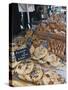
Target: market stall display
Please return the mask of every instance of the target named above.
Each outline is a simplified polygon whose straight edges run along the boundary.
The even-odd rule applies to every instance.
[[[52,14],[51,16],[46,19],[44,23],[42,22],[36,26],[35,30],[33,32],[32,28],[31,28],[27,30],[26,29],[26,33],[23,37],[23,35],[19,35],[19,36],[14,38],[10,44],[9,47],[9,59],[9,71],[12,78],[10,78],[10,85],[15,86],[24,86],[41,85],[47,85],[60,84],[64,84],[66,81],[66,76],[61,74],[65,72],[66,68],[66,25],[64,19],[63,14]],[[62,73],[60,72],[62,71]]]

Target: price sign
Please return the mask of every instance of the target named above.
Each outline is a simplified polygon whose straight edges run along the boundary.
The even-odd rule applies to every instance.
[[[22,48],[24,49],[16,50],[15,52],[16,60],[18,61],[29,58],[30,57],[30,53],[28,48]]]

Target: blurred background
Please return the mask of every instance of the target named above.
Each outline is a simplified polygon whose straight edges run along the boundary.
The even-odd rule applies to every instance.
[[[30,29],[35,30],[36,26],[40,23],[43,22],[43,23],[47,22],[49,17],[54,14],[60,14],[61,16],[61,13],[63,17],[62,20],[63,18],[62,22],[63,20],[65,24],[66,22],[66,7],[62,6],[58,6],[57,8],[57,6],[47,5],[40,5],[26,4],[22,4],[18,3],[20,4],[14,3],[12,5],[13,14],[12,17],[13,19],[12,24],[13,30],[12,28],[13,36],[14,37],[20,34],[24,35],[26,31],[26,30],[32,28]]]

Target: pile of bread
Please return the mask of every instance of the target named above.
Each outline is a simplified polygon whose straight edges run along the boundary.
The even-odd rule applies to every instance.
[[[47,48],[41,45],[38,47],[34,48],[33,44],[30,49],[31,57],[32,60],[46,67],[52,67],[50,66],[55,67],[61,67],[65,65],[62,63],[62,59],[54,54],[55,53],[49,52]]]
[[[54,19],[52,20],[49,22],[49,21],[45,23],[40,23],[37,27],[35,32],[34,33],[36,34],[34,34],[36,38],[37,40],[38,38],[37,42],[39,42],[41,40],[47,40],[48,41],[48,45],[49,51],[50,51],[55,54],[61,58],[64,58],[65,49],[66,39],[66,25],[60,20],[61,16],[59,15],[52,15],[50,18]]]
[[[36,85],[40,85],[55,84],[61,84],[65,82],[64,78],[55,71],[54,69],[54,71],[50,68],[52,67],[56,68],[57,67],[63,67],[64,65],[63,63],[62,65],[61,59],[57,56],[51,52],[48,51],[48,49],[41,45],[37,47],[35,47],[32,45],[30,49],[30,51],[31,57],[28,59],[19,61],[15,61],[17,60],[13,58],[9,64],[10,70],[11,76],[12,74],[12,79],[11,84],[14,86],[23,86]],[[47,68],[49,69],[45,71],[43,68],[43,66],[46,70]],[[18,77],[18,80],[14,79],[14,75],[17,79]]]
[[[49,69],[45,71],[43,70],[45,69],[41,69],[43,68],[39,65],[33,62],[34,61],[29,59],[27,60],[24,61],[24,60],[18,62],[16,61],[14,62],[14,66],[10,66],[11,68],[15,68],[12,70],[14,70],[13,74],[16,74],[18,79],[19,80],[13,79],[12,80],[12,85],[15,86],[20,86],[35,85],[41,85],[56,84],[63,84],[65,82],[64,78],[55,71],[54,71],[50,69],[49,71]]]
[[[10,48],[9,48],[12,53],[17,50],[23,48],[27,47],[28,38],[29,39],[31,39],[31,45],[29,49],[31,56],[31,57],[25,60],[17,61],[16,62],[16,58],[12,58],[12,61],[11,59],[9,65],[10,69],[10,73],[12,76],[11,84],[14,86],[20,86],[35,85],[39,85],[56,84],[61,84],[65,82],[64,78],[56,72],[56,70],[53,71],[51,68],[52,67],[56,69],[58,67],[62,67],[65,65],[62,62],[63,59],[64,61],[65,52],[66,36],[66,27],[64,23],[58,21],[59,16],[53,16],[49,17],[52,18],[51,22],[43,23],[39,24],[34,32],[31,30],[29,30],[27,31],[25,36],[22,36],[17,38],[13,41],[14,42],[10,44]],[[43,44],[46,40],[47,42],[47,46],[46,48]],[[43,66],[46,70],[47,68],[49,69],[45,71],[43,68]],[[18,77],[18,80],[14,79],[14,75],[17,79]],[[55,19],[55,21],[52,20]]]

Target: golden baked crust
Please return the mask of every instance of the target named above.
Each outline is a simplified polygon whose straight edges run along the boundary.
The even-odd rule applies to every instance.
[[[32,71],[31,73],[25,75],[26,80],[32,82],[36,82],[41,79],[42,75],[43,77],[43,72],[41,68],[37,66],[35,66]]]
[[[41,45],[42,46],[37,47],[34,52],[34,56],[31,58],[35,59],[39,60],[39,59],[44,57],[47,56],[48,52],[46,48]]]
[[[65,47],[65,43],[59,40],[51,39],[50,39],[48,43],[48,51],[50,51],[58,56],[62,58],[64,57]]]
[[[25,61],[27,62],[23,61],[19,64],[17,66],[15,71],[19,74],[20,74],[22,75],[27,74],[31,72],[34,66],[34,64],[31,60],[27,61]]]

